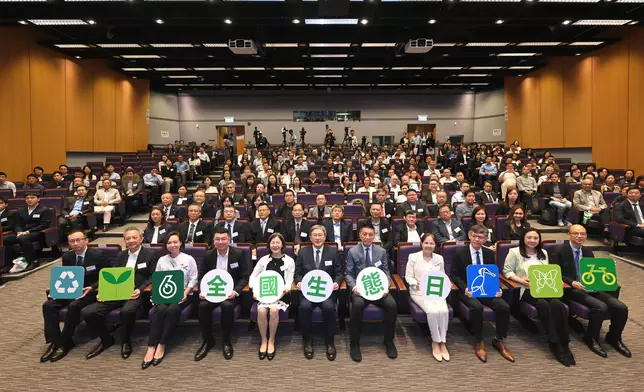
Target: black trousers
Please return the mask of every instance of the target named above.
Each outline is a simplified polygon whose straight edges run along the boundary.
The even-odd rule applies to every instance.
[[[600,223],[604,226],[610,225],[609,224],[611,219],[610,212],[608,208],[601,210],[600,213],[592,215],[591,219],[600,221]]]
[[[154,205],[156,203],[160,202],[160,193],[162,189],[157,185],[153,186],[146,186],[146,187],[150,192],[149,203],[150,205]]]
[[[105,325],[104,317],[113,310],[120,308],[121,332],[121,343],[129,343],[131,334],[135,324],[138,310],[144,308],[146,303],[148,303],[148,296],[144,296],[142,292],[138,299],[123,301],[96,302],[83,309],[81,313],[81,317],[92,330],[104,342],[110,340],[111,336]]]
[[[530,194],[523,192],[522,194],[521,201],[528,209],[534,213],[535,211],[533,205],[533,200],[534,194]]]
[[[337,301],[335,292],[327,299],[320,303],[313,303],[304,297],[300,295],[298,311],[298,317],[300,325],[300,330],[303,338],[306,342],[311,339],[312,321],[312,313],[314,308],[318,307],[322,309],[324,318],[325,342],[327,344],[333,343],[336,330],[337,318],[337,312],[336,305]]]
[[[628,307],[616,298],[605,292],[588,292],[581,290],[573,289],[566,295],[570,299],[576,301],[588,307],[592,310],[585,336],[587,338],[591,338],[599,340],[603,320],[610,316],[611,324],[607,335],[610,339],[617,340],[621,340],[623,330],[628,318]]]
[[[37,255],[33,246],[32,242],[39,240],[40,236],[40,232],[34,232],[23,235],[19,237],[15,234],[10,234],[3,237],[6,257],[7,262],[10,263],[14,260],[15,256],[12,245],[19,244],[23,255],[27,262],[33,262],[37,260]]]
[[[475,338],[478,342],[482,340],[483,318],[483,309],[482,305],[489,307],[495,312],[496,320],[496,338],[501,339],[505,338],[507,335],[510,318],[510,307],[506,301],[502,298],[471,298],[466,296],[463,292],[459,292],[461,301],[469,308],[471,313],[470,320],[472,331]]]
[[[136,195],[127,196],[123,196],[124,201],[125,199],[126,205],[126,210],[128,214],[132,214],[135,208],[141,205],[141,202],[142,198],[141,194],[134,194]],[[119,209],[117,208],[119,207],[115,206],[115,210]]]
[[[365,309],[371,303],[384,310],[385,314],[384,319],[384,341],[391,341],[394,339],[395,331],[395,324],[397,317],[397,306],[395,301],[391,294],[389,294],[378,300],[374,301],[370,301],[360,296],[352,294],[351,299],[352,308],[350,314],[350,328],[351,344],[357,344],[360,340],[360,333],[364,308]]]
[[[61,236],[66,237],[66,235],[73,231],[77,230],[81,230],[83,226],[83,214],[79,214],[74,217],[68,217],[60,216],[58,219],[58,225],[61,231]]]
[[[82,298],[74,300],[60,300],[50,299],[44,302],[42,308],[43,312],[45,337],[46,343],[52,343],[57,347],[61,348],[70,347],[73,343],[72,339],[75,329],[81,321],[81,311],[87,306],[96,302],[96,292],[92,291]],[[67,312],[64,323],[62,334],[61,333],[59,322],[59,311],[67,306]]]
[[[234,322],[234,309],[237,304],[237,298],[231,300],[227,299],[221,303],[213,303],[206,300],[200,300],[198,310],[198,317],[203,339],[205,341],[213,341],[212,332],[212,313],[217,307],[221,307],[221,317],[222,339],[223,343],[230,343],[230,337]]]
[[[568,312],[565,306],[561,300],[555,298],[549,299],[536,299],[531,296],[530,290],[526,290],[520,300],[537,307],[538,316],[546,332],[549,343],[559,343],[565,346],[570,342],[567,320]]]
[[[148,347],[154,347],[160,344],[165,345],[168,343],[171,338],[175,328],[179,323],[182,310],[189,305],[193,298],[188,298],[185,302],[181,303],[163,304],[156,305],[156,313],[150,326],[150,330],[148,342]]]

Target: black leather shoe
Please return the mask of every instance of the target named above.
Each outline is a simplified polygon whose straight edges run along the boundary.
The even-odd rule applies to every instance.
[[[326,352],[327,359],[330,361],[334,361],[336,359],[336,355],[337,355],[336,349],[333,343],[327,345]]]
[[[608,336],[606,336],[606,342],[612,346],[617,352],[626,357],[630,358],[632,355],[630,351],[623,343],[621,339],[615,340],[611,339],[610,340]]]
[[[276,354],[276,350],[270,353],[266,352],[266,358],[270,361],[272,361],[274,358]]]
[[[565,345],[563,348],[564,354],[565,355],[567,356],[568,362],[571,366],[576,366],[576,361],[574,355],[570,349],[569,345]]]
[[[562,364],[567,367],[570,367],[569,356],[565,354],[565,353],[563,349],[560,344],[558,344],[550,343],[550,349],[551,351],[554,355],[557,360]]]
[[[599,342],[595,339],[592,338],[588,339],[584,339],[584,342],[590,350],[591,351],[597,355],[601,357],[606,358],[608,356],[606,352]]]
[[[144,370],[150,367],[153,363],[153,361],[147,361],[149,362],[143,361],[142,360],[141,369]]]
[[[165,354],[163,356],[159,358],[155,358],[152,360],[152,364],[153,366],[157,366],[160,365],[164,358]]]
[[[43,363],[49,361],[50,361],[51,358],[55,350],[55,347],[53,343],[49,345],[46,351],[40,358],[40,362]]]
[[[114,340],[113,338],[110,340],[105,342],[101,340],[93,347],[91,351],[86,354],[86,359],[91,359],[97,356],[103,352],[105,350],[110,347],[114,344]]]
[[[121,357],[124,359],[128,359],[132,353],[132,350],[131,343],[127,342],[125,343],[123,343],[121,347]]]
[[[314,355],[314,353],[312,343],[310,340],[303,342],[303,352],[306,359],[313,359]]]
[[[73,347],[73,345],[70,346],[65,348],[60,348],[56,347],[51,357],[51,362],[56,362],[64,358],[69,352]]]
[[[214,346],[215,342],[211,340],[212,341],[204,341],[196,353],[194,359],[195,361],[199,361],[205,358],[207,355],[210,349]]]
[[[267,352],[266,351],[262,352],[260,349],[258,352],[258,356],[260,360],[264,360],[266,358],[267,354]]]
[[[232,344],[229,342],[225,342],[223,345],[223,350],[222,348],[224,358],[227,360],[233,359],[234,351]]]
[[[103,232],[107,232],[109,228],[109,227],[108,225],[104,225],[103,230]]]
[[[350,356],[353,361],[358,362],[362,361],[362,356],[360,348],[361,347],[357,344],[353,345],[353,343],[350,347]]]
[[[386,341],[384,342],[387,356],[391,359],[396,359],[398,355],[397,349],[393,341],[394,340],[390,341]]]

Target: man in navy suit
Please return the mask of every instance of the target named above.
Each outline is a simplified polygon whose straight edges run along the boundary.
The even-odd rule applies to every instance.
[[[11,263],[14,259],[13,245],[19,244],[22,252],[27,263],[33,263],[37,264],[37,255],[32,243],[40,238],[41,232],[51,226],[52,215],[49,208],[39,204],[39,194],[30,192],[25,195],[26,207],[18,211],[17,216],[17,222],[13,233],[4,236],[4,240],[6,260]]]
[[[333,294],[327,299],[320,303],[312,303],[302,295],[300,299],[298,315],[300,327],[304,342],[303,350],[306,359],[312,359],[314,355],[311,337],[312,321],[312,312],[315,307],[319,307],[323,310],[324,319],[326,355],[331,362],[336,359],[336,349],[334,343],[334,339],[337,316],[336,305],[337,301],[336,292],[344,279],[340,254],[335,246],[325,246],[326,230],[323,225],[314,225],[309,233],[313,246],[303,246],[298,253],[295,268],[294,280],[301,291],[302,278],[310,271],[319,269],[328,273],[333,278]]]
[[[624,201],[615,205],[614,216],[614,220],[619,223],[628,225],[629,227],[627,232],[628,236],[633,236],[644,237],[644,215],[643,204],[641,201],[641,192],[639,188],[635,187],[631,187],[627,193],[627,200]]]

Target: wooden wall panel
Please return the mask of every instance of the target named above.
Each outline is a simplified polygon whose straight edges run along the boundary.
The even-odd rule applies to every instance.
[[[584,59],[573,58],[565,59],[562,69],[563,87],[563,110],[564,122],[563,147],[591,147],[592,141],[592,117],[591,113],[592,105],[592,57],[582,58]]]
[[[563,143],[563,87],[561,69],[561,64],[557,62],[552,62],[548,67],[541,72],[539,80],[540,98],[540,120],[541,128],[540,139],[542,148],[562,147]]]
[[[540,105],[541,101],[540,95],[539,72],[524,78],[521,84],[521,90],[520,95],[522,103],[522,133],[521,144],[526,147],[541,148],[541,109]]]
[[[507,108],[508,112],[508,118],[506,122],[506,139],[508,144],[512,143],[515,140],[519,140],[521,146],[522,144],[522,133],[521,129],[522,123],[522,118],[520,94],[519,92],[521,79],[517,77],[505,77],[504,96],[504,104]]]
[[[115,152],[122,152],[133,151],[133,119],[134,89],[129,80],[122,78],[116,80],[115,127]]]
[[[133,117],[133,150],[141,150],[147,148],[149,137],[149,125],[146,121],[146,113],[150,106],[150,96],[149,81],[145,80],[134,80],[132,83],[135,91]]]
[[[644,145],[644,32],[640,29],[633,29],[629,41],[630,48],[629,63],[629,90],[628,113],[628,131],[627,148],[628,154],[627,167],[634,169],[638,175],[644,173],[644,155],[641,150]]]
[[[66,145],[67,151],[72,151],[85,152],[94,150],[93,115],[93,68],[83,64],[77,60],[67,59],[65,67],[66,75],[65,100],[67,136],[66,141]]]
[[[101,67],[97,67],[94,72],[95,78],[94,77],[93,94],[94,100],[93,115],[94,151],[99,152],[115,152],[115,89],[114,76],[110,71]]]

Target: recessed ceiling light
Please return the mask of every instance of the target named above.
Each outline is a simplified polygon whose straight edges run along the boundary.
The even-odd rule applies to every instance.
[[[138,48],[141,46],[138,44],[97,44],[98,47],[110,49],[111,48]]]
[[[562,25],[568,25],[572,22],[569,20],[564,20],[562,23]]]
[[[174,79],[194,79],[199,78],[199,76],[193,75],[168,75],[167,78]]]
[[[627,24],[629,25],[635,25],[639,22],[637,21],[631,21],[631,22]]]
[[[582,20],[579,20],[573,23],[573,25],[624,25],[629,23],[633,20],[617,19],[614,20],[610,19],[602,20],[596,19],[598,20],[590,19],[586,19]]]
[[[226,71],[226,68],[224,67],[194,67],[192,68],[196,71]]]
[[[29,24],[28,23],[28,22],[24,20],[21,20],[17,22],[20,24],[25,25]]]
[[[198,84],[189,84],[190,87],[211,87],[216,85],[214,84],[204,83],[200,83]]]
[[[173,43],[154,43],[149,45],[152,47],[161,48],[184,48],[195,47],[191,44]]]
[[[121,55],[122,58],[129,59],[158,59],[161,57],[158,55]]]
[[[82,44],[56,44],[53,46],[55,46],[61,49],[79,49],[90,48],[86,45]]]
[[[518,46],[557,46],[561,44],[561,42],[521,42],[516,45]]]
[[[459,74],[456,76],[461,77],[486,77],[490,75],[486,74]]]
[[[136,76],[132,76],[133,79],[137,79],[137,77]]]
[[[495,24],[503,24],[504,22],[504,20],[498,19],[500,20],[496,20]]]
[[[297,19],[293,19],[292,23],[297,24],[301,23],[300,22],[300,20],[296,18]]]
[[[161,19],[157,19],[154,21],[158,24],[163,24],[164,22],[165,21]]]
[[[302,71],[306,68],[302,67],[273,67],[273,70],[280,71]]]
[[[600,45],[604,43],[603,41],[576,41],[578,42],[573,42],[568,45],[570,46],[596,46]]]
[[[86,21],[78,19],[31,19],[27,21],[35,25],[85,25],[89,24]]]
[[[379,71],[383,69],[383,67],[353,67],[352,70],[357,71]]]
[[[363,19],[360,20],[360,23],[363,25],[365,25],[369,23],[369,21],[368,20],[363,18]]]
[[[81,59],[81,56],[75,56],[76,59]]]
[[[472,66],[474,67],[469,67],[470,70],[497,70],[503,68],[500,66]]]
[[[182,87],[186,85],[182,84],[165,84],[165,86],[170,87]]]
[[[344,67],[314,67],[311,69],[318,71],[333,71],[344,70]]]
[[[178,68],[167,67],[163,67],[165,68],[154,68],[156,72],[157,71],[165,71],[169,72],[180,71],[186,71],[186,68],[176,67]]]
[[[344,75],[337,74],[333,75],[321,75],[317,74],[319,75],[312,75],[312,77],[319,78],[340,78],[344,76]]]
[[[308,85],[306,84],[283,84],[283,86],[288,87],[305,87]]]
[[[436,22],[436,20],[435,19],[431,19],[427,22],[430,24],[435,24]]]
[[[381,84],[377,84],[377,86],[382,87],[386,87],[401,86],[401,84],[389,83],[385,83]]]
[[[149,70],[146,68],[122,68],[123,71],[128,72],[144,72]]]
[[[434,67],[431,67],[431,70],[459,70],[463,68],[462,66],[438,66]]]
[[[309,46],[312,47],[349,47],[352,45],[349,43],[310,43]]]
[[[263,67],[235,67],[232,69],[239,71],[262,71],[266,69]]]
[[[310,57],[313,58],[344,58],[348,57],[348,54],[311,54]],[[306,56],[305,54],[304,57]]]
[[[464,46],[477,47],[500,47],[509,45],[509,43],[507,42],[470,42],[472,43],[468,43]]]
[[[86,21],[88,22],[87,23],[91,25],[95,25],[96,23],[94,20],[90,19]]]
[[[265,43],[264,45],[265,47],[280,48],[289,48],[298,47],[298,44],[296,43]]]
[[[421,70],[424,68],[422,67],[392,67],[391,70]]]
[[[213,48],[227,48],[228,46],[228,44],[224,43],[204,43],[202,44],[204,47]]]
[[[511,57],[530,56],[535,56],[538,54],[536,53],[498,53],[497,56],[504,57]]]
[[[528,70],[534,68],[534,66],[512,66],[507,69],[511,70]]]
[[[579,56],[582,54],[580,53],[576,53],[575,56]]]
[[[353,25],[358,24],[358,19],[334,19],[316,18],[311,19],[305,19],[305,24],[320,25]]]
[[[601,0],[540,0],[540,2],[548,2],[567,3],[596,3],[600,1]]]
[[[224,21],[224,23],[228,24],[232,24],[232,20],[228,18],[227,17]]]
[[[361,47],[395,47],[396,45],[396,43],[362,43]]]

